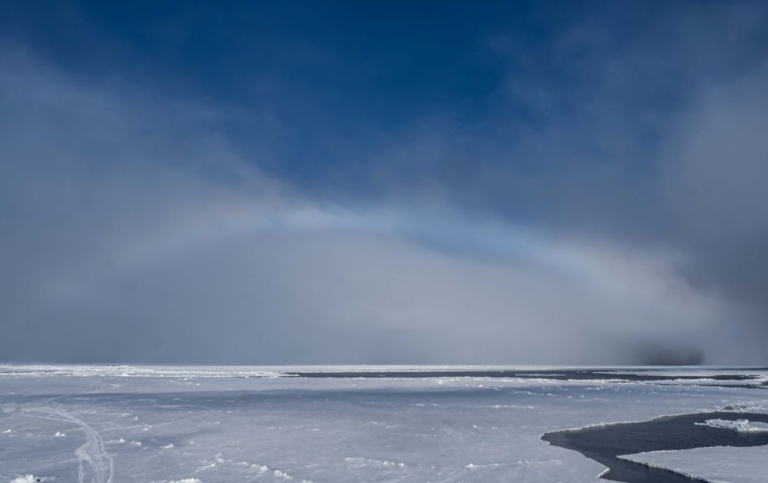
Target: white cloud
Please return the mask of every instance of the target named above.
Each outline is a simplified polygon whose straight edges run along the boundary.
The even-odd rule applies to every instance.
[[[157,98],[136,88],[126,93],[120,84],[85,85],[23,56],[5,56],[0,82],[5,108],[0,121],[2,207],[0,257],[6,269],[0,277],[3,336],[0,349],[7,360],[132,361],[259,363],[370,362],[499,363],[641,363],[644,344],[672,351],[704,347],[711,359],[737,361],[740,354],[707,342],[737,310],[717,295],[692,286],[679,273],[679,255],[669,248],[632,246],[602,238],[545,232],[502,222],[474,222],[441,207],[440,213],[394,202],[364,210],[312,200],[265,176],[228,146],[219,124],[226,111]]]

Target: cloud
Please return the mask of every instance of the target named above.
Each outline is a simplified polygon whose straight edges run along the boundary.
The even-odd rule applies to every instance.
[[[732,319],[728,325],[735,349],[749,350],[749,340],[764,340],[768,335],[766,292],[768,288],[768,271],[765,263],[768,245],[768,218],[762,208],[768,201],[764,183],[768,178],[768,145],[761,129],[768,121],[767,71],[765,62],[762,67],[734,82],[710,87],[702,93],[701,102],[684,117],[677,137],[667,151],[669,162],[659,177],[660,197],[667,208],[668,238],[688,251],[690,259],[681,270],[693,284],[718,292],[743,310],[739,316]]]
[[[533,109],[547,121],[535,127],[496,113],[474,128],[454,120],[415,119],[402,128],[351,141],[340,153],[361,160],[352,171],[333,173],[330,189],[311,190],[258,169],[280,159],[283,128],[267,110],[251,112],[255,140],[244,155],[225,128],[242,111],[161,95],[149,86],[118,79],[82,81],[21,50],[0,55],[0,252],[0,319],[3,329],[0,358],[17,361],[253,363],[601,363],[764,363],[760,298],[767,279],[759,261],[765,249],[766,222],[760,211],[765,166],[763,70],[755,69],[696,90],[672,115],[660,107],[637,111],[647,98],[641,95],[618,110],[611,103],[638,86],[625,72],[648,61],[647,44],[615,64],[605,52],[581,65],[596,83],[570,91],[585,96],[568,109],[552,108],[563,100],[549,88],[539,91]],[[650,150],[635,130],[661,136]],[[641,122],[620,121],[634,112],[642,112]],[[582,41],[569,36],[566,51]],[[659,158],[644,171],[649,154]],[[532,85],[512,88],[531,93]]]

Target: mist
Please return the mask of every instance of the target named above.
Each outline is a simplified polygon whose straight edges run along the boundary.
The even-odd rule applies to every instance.
[[[768,139],[768,62],[761,51],[735,65],[728,55],[752,43],[767,9],[751,4],[729,10],[724,24],[695,46],[690,41],[723,12],[691,10],[639,38],[624,52],[602,52],[600,15],[564,31],[547,48],[566,57],[565,68],[581,72],[588,81],[562,94],[536,79],[511,77],[497,89],[500,105],[479,122],[467,122],[445,110],[412,117],[392,130],[370,122],[341,142],[333,114],[313,127],[315,136],[341,144],[329,156],[336,159],[322,176],[292,175],[279,167],[292,142],[271,103],[245,110],[223,103],[177,94],[121,76],[75,76],[20,41],[7,44],[0,57],[0,359],[13,362],[87,362],[273,364],[357,364],[380,363],[472,364],[765,364],[768,224]],[[502,36],[488,36],[486,47],[503,59],[514,59],[517,47]],[[676,85],[627,74],[652,65],[655,73],[680,73]],[[527,125],[507,114],[520,99],[543,122]],[[669,91],[679,93],[676,103],[648,103],[648,97]],[[244,118],[250,137],[246,146],[230,129]],[[273,103],[299,112],[288,93]],[[665,55],[656,51],[661,40],[670,42]]]

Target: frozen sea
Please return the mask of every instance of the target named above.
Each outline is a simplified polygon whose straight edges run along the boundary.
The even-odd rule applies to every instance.
[[[766,425],[758,421],[768,415],[767,369],[508,367],[256,367],[0,365],[0,482],[163,482],[167,483],[262,482],[600,482],[607,466],[579,451],[550,444],[541,437],[549,432],[566,438],[588,433],[571,430],[609,428],[594,435],[611,434],[619,440],[607,443],[622,460],[680,472],[707,481],[755,482],[768,480],[768,446],[762,446]],[[664,451],[622,451],[621,427],[637,435],[637,425],[614,426],[623,422],[645,422],[664,416],[702,414],[701,421],[677,420],[678,428],[707,435],[706,447],[679,449],[668,441],[642,443]],[[663,438],[663,430],[644,439]]]

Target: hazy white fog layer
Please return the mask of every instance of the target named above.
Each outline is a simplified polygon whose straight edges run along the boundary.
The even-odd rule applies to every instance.
[[[685,272],[694,255],[669,243],[635,243],[608,236],[460,214],[448,203],[403,205],[396,200],[372,205],[347,205],[311,198],[264,174],[230,147],[217,126],[225,112],[154,97],[117,81],[90,85],[67,77],[21,53],[2,55],[3,98],[0,182],[2,202],[0,257],[4,266],[1,291],[4,334],[0,346],[5,360],[268,363],[445,362],[480,363],[638,363],[757,362],[766,357],[750,323],[753,309],[713,286],[694,284]],[[692,183],[689,168],[700,159],[687,158],[674,172]],[[693,224],[697,218],[688,212],[683,218]],[[702,143],[712,138],[701,132]]]
[[[447,104],[431,114],[403,113],[404,121],[386,129],[364,115],[351,121],[292,95],[294,86],[312,100],[315,87],[275,74],[254,80],[255,86],[281,85],[264,100],[241,106],[171,88],[152,77],[132,78],[104,68],[81,76],[11,35],[0,50],[0,359],[9,361],[280,364],[325,363],[618,363],[623,364],[766,363],[766,271],[768,143],[768,64],[758,42],[768,14],[763,3],[712,4],[711,8],[686,3],[618,51],[611,48],[611,21],[600,11],[548,36],[537,55],[558,61],[558,73],[581,80],[564,86],[535,69],[520,75],[514,39],[490,34],[476,49],[494,58],[507,79],[494,89],[494,107],[474,122],[465,121]],[[295,114],[311,137],[295,133]]]

